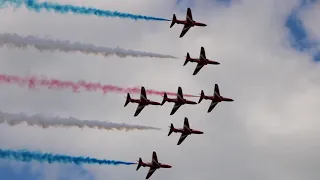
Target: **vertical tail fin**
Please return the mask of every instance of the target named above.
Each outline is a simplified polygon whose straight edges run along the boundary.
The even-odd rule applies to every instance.
[[[187,53],[186,59],[183,66],[185,66],[189,61],[190,57],[189,53]]]
[[[200,98],[198,102],[199,103],[204,99],[205,95],[203,90],[201,90]]]
[[[220,97],[220,92],[218,84],[215,84],[214,93],[214,95],[218,95],[216,96]]]
[[[168,94],[164,93],[163,100],[161,104],[161,105],[165,104],[165,103],[167,100],[167,95]]]
[[[169,136],[170,136],[174,129],[174,127],[172,123],[171,124],[170,129],[168,135]]]
[[[126,101],[124,107],[126,107],[130,101],[131,99],[130,95],[131,94],[127,93]]]
[[[170,26],[170,28],[172,28],[174,24],[175,24],[177,19],[176,20],[176,15],[174,13],[173,16],[172,22]]]
[[[142,163],[142,159],[140,158],[139,157],[138,165],[136,169],[136,171],[141,167]]]

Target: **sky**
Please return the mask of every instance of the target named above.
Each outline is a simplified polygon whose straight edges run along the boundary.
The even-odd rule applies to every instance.
[[[122,87],[143,86],[147,88],[175,92],[180,85],[185,93],[198,95],[202,89],[206,94],[212,95],[215,82],[219,84],[221,95],[235,99],[233,103],[221,102],[211,113],[207,113],[210,102],[204,101],[197,105],[181,107],[173,116],[169,115],[173,105],[168,103],[160,107],[146,107],[138,117],[133,117],[137,104],[130,104],[124,108],[125,94],[86,92],[74,93],[69,90],[52,90],[41,88],[33,90],[13,85],[1,85],[0,94],[0,110],[5,112],[34,114],[41,113],[66,117],[71,116],[81,119],[96,119],[107,121],[159,127],[162,131],[105,131],[96,129],[58,128],[44,129],[22,125],[12,127],[4,124],[0,124],[0,144],[3,149],[26,149],[80,156],[87,156],[136,162],[141,157],[143,161],[150,161],[152,152],[156,150],[160,162],[173,165],[172,169],[160,169],[152,175],[152,180],[169,179],[197,179],[280,180],[318,180],[320,176],[319,166],[320,158],[319,108],[320,102],[319,48],[320,32],[320,1],[284,0],[237,0],[225,2],[208,0],[194,1],[176,1],[124,0],[120,2],[115,0],[104,1],[98,0],[50,0],[58,3],[88,6],[111,10],[168,18],[175,12],[178,19],[185,19],[186,7],[192,7],[193,19],[206,23],[208,27],[194,27],[182,38],[178,38],[183,26],[177,24],[169,29],[170,22],[164,22],[111,18],[44,12],[39,13],[27,11],[25,8],[15,9],[10,8],[0,9],[0,33],[16,33],[22,36],[31,35],[56,39],[84,42],[107,47],[117,47],[173,55],[179,59],[136,58],[132,57],[121,58],[115,56],[107,57],[77,53],[51,52],[40,52],[34,48],[20,49],[9,47],[0,48],[0,72],[16,75],[40,75],[65,80],[83,80],[117,85]],[[43,164],[36,162],[26,163],[4,160],[0,160],[0,179],[28,179],[61,180],[69,179],[92,180],[144,179],[147,173],[146,167],[136,171],[134,166]],[[201,45],[205,48],[207,57],[220,62],[219,66],[205,66],[195,77],[192,74],[196,65],[192,63],[182,66],[187,52],[193,57],[198,57]],[[182,127],[184,117],[188,117],[191,128],[204,131],[203,135],[190,135],[181,145],[177,147],[178,134],[167,136],[170,123],[177,127]],[[150,100],[162,101],[162,97],[149,95]],[[190,99],[198,102],[198,97]],[[140,95],[132,95],[135,99]]]
[[[314,4],[319,2],[316,0],[301,0],[299,4],[293,9],[291,13],[288,17],[286,22],[286,26],[289,30],[291,35],[291,46],[297,50],[300,51],[310,53],[314,56],[313,57],[314,61],[320,61],[320,52],[317,46],[319,46],[319,39],[315,39],[312,37],[310,37],[310,34],[306,28],[304,23],[300,16],[301,13],[306,13],[310,8],[314,6]]]

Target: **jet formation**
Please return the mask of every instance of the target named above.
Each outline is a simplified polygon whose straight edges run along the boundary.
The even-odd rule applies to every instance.
[[[224,101],[226,102],[230,102],[234,101],[233,99],[225,97],[220,95],[220,92],[218,84],[215,84],[213,96],[209,96],[205,95],[203,90],[201,90],[200,97],[198,101],[198,103],[184,98],[182,89],[179,85],[176,98],[168,98],[167,94],[165,91],[163,96],[163,100],[161,103],[147,99],[147,97],[145,87],[142,86],[141,89],[140,99],[132,99],[129,93],[127,93],[126,100],[124,106],[125,108],[130,102],[133,103],[137,103],[138,105],[136,110],[134,114],[134,117],[138,116],[145,106],[152,105],[156,106],[158,105],[162,106],[167,102],[175,103],[170,113],[170,115],[172,115],[176,113],[179,108],[183,105],[189,104],[190,105],[200,104],[203,100],[211,100],[211,103],[207,112],[209,113],[214,109],[217,104]]]
[[[139,104],[135,112],[134,116],[137,117],[144,107],[150,105],[159,105],[161,106],[165,104],[165,102],[170,102],[174,103],[173,109],[171,111],[170,115],[173,115],[182,105],[189,104],[193,105],[199,104],[204,100],[212,100],[207,113],[209,113],[215,108],[217,104],[224,101],[227,102],[231,102],[235,100],[227,97],[221,96],[218,84],[215,83],[213,96],[209,96],[205,95],[203,90],[201,90],[200,97],[198,103],[190,100],[184,99],[182,89],[179,85],[177,95],[178,96],[174,99],[169,98],[165,92],[164,94],[162,103],[161,103],[147,99],[145,87],[142,86],[141,89],[140,99],[132,99],[129,93],[127,94],[126,101],[124,106],[128,106],[129,102]],[[178,141],[177,145],[181,145],[181,144],[189,135],[196,134],[205,134],[202,131],[193,129],[190,127],[188,118],[186,116],[184,120],[183,128],[175,128],[173,124],[171,123],[168,135],[169,137],[173,133],[182,133]],[[170,165],[159,163],[158,161],[156,152],[154,150],[152,157],[152,162],[148,163],[143,162],[141,158],[139,158],[138,165],[136,171],[141,167],[149,167],[149,170],[145,179],[149,179],[154,172],[158,169],[163,168],[169,168],[173,167]]]
[[[181,33],[179,37],[181,38],[188,32],[191,27],[198,26],[202,27],[207,26],[206,24],[194,21],[192,15],[191,9],[189,7],[187,10],[186,16],[186,20],[177,20],[176,16],[177,15],[173,14],[172,22],[170,26],[171,29],[176,23],[178,24],[182,24],[184,25]],[[197,63],[197,65],[193,73],[193,75],[196,75],[204,66],[209,64],[214,65],[219,65],[220,63],[216,61],[210,60],[206,58],[205,48],[203,47],[201,47],[200,54],[199,58],[191,58],[189,53],[187,53],[186,59],[183,66],[184,66],[189,62],[193,62]]]
[[[171,103],[175,103],[169,115],[174,115],[181,106],[186,105],[193,105],[200,104],[204,100],[211,100],[210,106],[207,111],[208,114],[215,108],[218,103],[223,102],[231,102],[235,100],[227,97],[221,96],[218,84],[215,84],[214,88],[214,92],[212,96],[205,95],[204,91],[202,89],[201,91],[198,102],[192,101],[184,98],[183,92],[181,87],[179,86],[177,91],[176,98],[168,98],[167,93],[164,93],[162,103],[150,100],[147,97],[145,87],[141,87],[140,99],[132,99],[128,92],[124,106],[125,107],[130,103],[137,103],[138,105],[133,117],[137,117],[146,106],[150,105],[159,106],[163,106],[166,102]],[[206,65],[219,65],[220,62],[208,59],[206,56],[205,48],[201,46],[200,50],[200,54],[199,58],[192,58],[188,51],[183,66],[186,66],[188,62],[197,63],[197,65],[192,75],[197,75],[202,68]],[[194,134],[205,134],[202,131],[193,129],[190,127],[188,118],[185,116],[183,126],[182,128],[175,128],[173,124],[171,123],[168,135],[169,136],[173,133],[181,133],[180,137],[176,145],[181,145],[188,136]],[[184,37],[191,27],[198,26],[207,26],[206,24],[194,21],[192,15],[191,9],[188,7],[186,15],[186,20],[177,20],[176,16],[177,15],[173,14],[173,18],[170,27],[171,28],[176,24],[182,24],[184,25],[181,33],[179,37],[181,38]],[[149,179],[156,170],[162,168],[172,168],[172,166],[167,164],[163,164],[158,161],[157,155],[154,150],[152,156],[152,161],[147,163],[143,162],[140,157],[138,161],[137,170],[141,167],[149,167],[149,170],[145,179]]]

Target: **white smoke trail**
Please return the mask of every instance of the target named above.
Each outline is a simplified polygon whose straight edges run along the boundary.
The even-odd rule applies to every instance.
[[[14,114],[2,112],[0,110],[0,124],[6,123],[7,124],[11,126],[19,125],[20,124],[25,123],[30,126],[36,126],[44,128],[55,127],[75,127],[82,128],[86,127],[93,128],[108,130],[123,130],[127,131],[136,130],[160,130],[159,128],[144,126],[135,125],[121,124],[113,123],[109,122],[105,122],[93,120],[81,120],[71,117],[67,118],[53,117],[49,117],[39,114],[29,116],[23,113],[18,114]]]
[[[165,55],[138,51],[122,49],[118,47],[116,48],[101,47],[90,44],[85,44],[78,42],[73,43],[69,41],[56,40],[48,39],[42,39],[31,35],[24,37],[14,34],[5,33],[0,35],[0,46],[5,46],[5,45],[18,47],[19,48],[27,48],[28,46],[32,46],[40,51],[50,51],[59,50],[65,52],[76,52],[78,51],[87,54],[100,54],[104,56],[108,56],[115,55],[121,57],[125,57],[129,56],[134,57],[145,57],[168,58],[177,58],[170,55]]]

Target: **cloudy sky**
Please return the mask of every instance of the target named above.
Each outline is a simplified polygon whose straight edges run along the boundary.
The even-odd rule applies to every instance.
[[[50,12],[37,13],[28,11],[24,8],[16,9],[8,8],[0,10],[0,33],[12,33],[57,39],[84,42],[107,47],[116,47],[174,55],[179,59],[133,58],[105,57],[78,53],[42,52],[32,48],[20,49],[10,47],[0,48],[0,72],[15,75],[41,75],[64,80],[83,80],[118,85],[122,87],[144,86],[148,89],[156,89],[175,92],[180,85],[185,93],[198,94],[202,89],[207,94],[212,95],[215,82],[219,84],[221,94],[236,100],[231,103],[221,103],[209,115],[207,111],[210,101],[204,101],[197,105],[181,107],[174,116],[169,115],[174,104],[166,104],[161,107],[146,107],[138,117],[133,117],[137,104],[130,104],[124,109],[125,94],[104,94],[92,92],[73,93],[69,90],[58,91],[41,88],[31,90],[13,85],[1,85],[0,94],[0,110],[12,113],[24,112],[30,114],[41,113],[66,117],[71,116],[81,119],[92,119],[122,123],[146,125],[164,128],[160,131],[113,132],[93,129],[59,128],[43,129],[24,125],[14,126],[0,125],[0,144],[2,149],[26,149],[80,156],[84,156],[129,161],[135,161],[140,157],[145,161],[150,161],[152,151],[156,151],[160,162],[171,164],[173,169],[159,169],[151,178],[155,180],[165,179],[172,180],[176,179],[263,180],[318,180],[320,176],[320,132],[320,110],[320,67],[317,63],[320,59],[319,43],[320,37],[320,1],[301,0],[244,0],[240,1],[206,0],[135,0],[109,1],[95,0],[50,0],[58,3],[88,6],[104,9],[168,18],[175,12],[178,19],[185,19],[186,7],[192,7],[193,19],[209,24],[204,28],[200,27],[191,29],[182,39],[178,38],[183,26],[177,25],[170,29],[170,22],[136,21],[125,19],[77,15],[63,15]],[[81,166],[54,164],[26,163],[4,160],[0,160],[0,179],[25,180],[65,180],[69,179],[86,180],[103,180],[144,179],[147,173],[147,167],[136,171],[134,166],[85,165]],[[220,62],[220,66],[205,66],[196,77],[192,75],[196,64],[190,63],[183,68],[184,57],[188,51],[191,56],[198,57],[201,46],[205,47],[207,57]],[[188,137],[183,144],[177,147],[178,133],[167,137],[168,127],[172,122],[176,127],[182,127],[184,117],[188,117],[191,128],[204,131],[204,135],[193,135]],[[153,100],[162,101],[160,96],[148,96]]]

